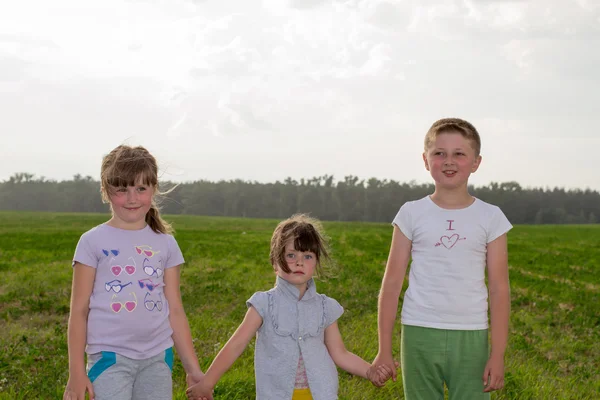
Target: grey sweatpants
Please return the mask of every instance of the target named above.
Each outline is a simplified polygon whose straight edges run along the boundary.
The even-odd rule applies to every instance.
[[[142,360],[131,359],[112,352],[104,352],[88,355],[87,370],[89,378],[92,382],[96,400],[172,400],[172,375],[173,353],[171,348],[151,358]]]

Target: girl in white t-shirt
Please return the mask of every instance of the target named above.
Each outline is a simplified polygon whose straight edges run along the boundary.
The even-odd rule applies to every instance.
[[[402,327],[401,360],[404,391],[406,400],[432,400],[444,398],[444,383],[448,388],[450,400],[489,399],[489,392],[504,387],[504,355],[507,343],[510,304],[507,253],[507,233],[512,227],[500,209],[471,196],[468,191],[468,178],[480,165],[480,137],[474,126],[463,120],[451,118],[435,121],[425,137],[424,163],[435,182],[435,192],[420,200],[404,203],[393,221],[394,233],[379,300],[379,352],[372,365],[392,365],[392,334],[400,295],[409,261],[412,257],[408,287],[404,297],[401,317]],[[491,318],[491,352],[488,352],[488,289],[485,283],[485,269],[488,275]]]

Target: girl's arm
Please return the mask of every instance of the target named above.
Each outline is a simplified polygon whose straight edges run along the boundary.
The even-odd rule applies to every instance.
[[[243,321],[235,332],[218,354],[207,371],[202,381],[198,384],[193,386],[186,391],[188,398],[200,398],[207,393],[210,393],[224,373],[229,369],[246,348],[251,339],[255,336],[263,321],[262,318],[255,308],[251,306],[248,310]]]
[[[393,375],[392,371],[388,366],[374,367],[360,357],[351,352],[346,349],[336,321],[325,329],[325,344],[330,355],[334,362],[337,366],[354,375],[369,379],[375,386],[381,386]]]
[[[346,349],[336,321],[325,329],[325,344],[331,357],[337,366],[352,374],[368,379],[367,373],[371,365],[363,359]]]
[[[491,318],[491,352],[489,360],[484,371],[483,379],[486,392],[501,389],[504,385],[504,356],[507,345],[510,307],[510,295],[508,265],[507,238],[506,233],[488,244],[487,249],[487,263]]]
[[[188,385],[198,382],[203,376],[193,345],[191,333],[182,302],[180,291],[180,266],[174,266],[176,267],[166,268],[164,274],[164,280],[165,286],[164,291],[165,297],[169,305],[169,319],[173,332],[172,336],[178,356],[181,360],[187,375],[186,381]]]
[[[70,312],[68,326],[68,346],[69,368],[69,376],[64,395],[64,398],[69,398],[75,400],[85,400],[85,391],[88,391],[90,399],[94,399],[93,387],[86,373],[85,362],[84,356],[87,337],[87,322],[89,310],[89,304],[94,284],[96,271],[95,268],[76,262],[73,268],[73,274],[70,307]]]
[[[394,371],[392,377],[395,382],[397,376],[395,367],[392,356],[392,344],[393,330],[396,319],[399,299],[410,257],[412,247],[412,243],[395,224],[394,226],[392,241],[385,272],[379,297],[378,312],[378,325],[379,347],[378,354],[373,363],[375,365],[386,364]]]

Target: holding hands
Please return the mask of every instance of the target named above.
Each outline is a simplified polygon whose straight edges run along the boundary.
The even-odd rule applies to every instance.
[[[367,379],[369,379],[373,385],[377,387],[383,387],[388,380],[396,375],[396,371],[395,371],[398,366],[398,362],[394,362],[394,368],[387,364],[383,364],[377,365],[373,363],[367,372]]]
[[[379,387],[383,385],[387,380],[391,379],[395,382],[397,378],[397,368],[399,367],[399,363],[393,359],[392,354],[386,354],[378,353],[372,364],[372,368],[378,368],[378,375],[386,377],[380,385],[376,384],[373,380],[369,378],[374,385]]]
[[[193,382],[187,379],[188,387],[186,391],[186,395],[189,400],[213,400],[213,388],[206,380],[204,375],[202,376],[198,376]]]

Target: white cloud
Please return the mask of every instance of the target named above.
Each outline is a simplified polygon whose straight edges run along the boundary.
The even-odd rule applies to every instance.
[[[0,103],[11,115],[0,122],[0,131],[14,131],[19,140],[49,129],[56,142],[71,143],[83,132],[93,135],[104,150],[133,135],[176,150],[182,167],[213,177],[273,177],[275,173],[300,177],[314,172],[411,178],[420,150],[421,135],[436,118],[453,115],[479,122],[498,154],[513,154],[503,135],[532,138],[526,148],[542,160],[552,156],[553,147],[547,147],[548,156],[535,150],[534,140],[553,140],[568,132],[584,141],[595,133],[600,87],[596,71],[600,61],[600,8],[597,2],[586,0],[483,1],[479,0],[395,0],[271,1],[240,2],[232,12],[229,3],[192,0],[107,1],[91,5],[72,0],[13,2],[0,16]],[[334,172],[321,161],[301,167],[286,164],[275,168],[256,158],[276,159],[298,140],[309,144],[322,160],[335,157]],[[478,173],[478,179],[503,180],[501,170]],[[47,138],[36,143],[50,149],[54,144]],[[0,170],[12,171],[15,166],[2,165]],[[414,172],[416,178],[427,179],[426,174]],[[505,176],[519,175],[513,170]]]

